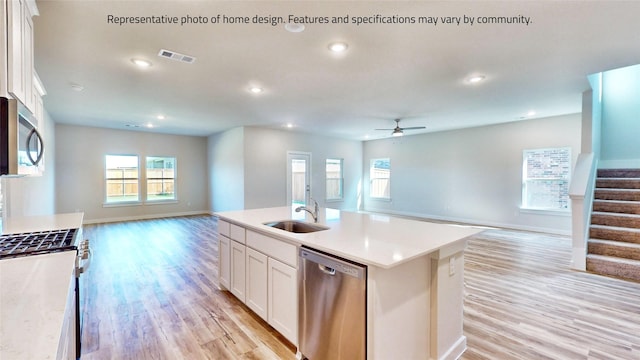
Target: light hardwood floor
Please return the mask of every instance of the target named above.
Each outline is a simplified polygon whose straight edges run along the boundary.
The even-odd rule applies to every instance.
[[[189,217],[85,226],[85,238],[90,238],[94,255],[90,270],[83,277],[84,306],[83,359],[294,359],[294,349],[287,341],[232,296],[217,289],[217,242],[216,221],[210,216]],[[465,310],[464,331],[468,339],[468,349],[461,359],[640,359],[640,283],[628,282],[570,270],[570,240],[566,237],[505,230],[488,230],[471,239],[465,257]]]

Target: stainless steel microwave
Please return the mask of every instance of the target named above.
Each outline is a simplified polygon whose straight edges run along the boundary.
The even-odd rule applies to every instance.
[[[9,176],[32,175],[40,173],[43,168],[43,163],[44,147],[43,140],[35,125],[35,120],[32,114],[17,100],[0,97],[0,176]]]

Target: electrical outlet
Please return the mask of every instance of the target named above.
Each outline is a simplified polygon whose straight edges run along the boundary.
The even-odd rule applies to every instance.
[[[455,275],[455,256],[451,256],[449,259],[449,276],[451,276]]]

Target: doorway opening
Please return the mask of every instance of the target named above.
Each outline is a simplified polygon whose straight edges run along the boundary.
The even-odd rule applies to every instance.
[[[287,204],[293,206],[302,206],[306,205],[310,198],[311,194],[311,153],[290,151],[287,155]]]

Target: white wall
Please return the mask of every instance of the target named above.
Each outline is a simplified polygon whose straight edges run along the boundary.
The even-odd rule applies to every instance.
[[[602,79],[602,140],[599,167],[604,168],[618,168],[631,167],[636,168],[640,167],[640,120],[640,65],[604,72]]]
[[[245,200],[244,187],[244,128],[240,127],[216,134],[209,137],[207,143],[208,173],[209,175],[209,203],[211,211],[222,211],[243,209]]]
[[[135,131],[117,130],[56,124],[56,152],[55,156],[56,176],[56,212],[61,213],[79,211],[85,212],[85,222],[115,221],[200,213],[207,212],[208,207],[207,196],[207,137],[169,135]],[[175,156],[177,161],[176,191],[178,199],[177,203],[108,207],[103,207],[105,195],[104,164],[106,154],[126,154],[139,155],[143,160],[145,156]]]
[[[522,150],[527,149],[554,147],[571,147],[573,166],[580,151],[581,139],[581,114],[515,122],[490,126],[424,134],[364,142],[364,188],[365,210],[386,212],[471,223],[562,233],[570,233],[570,214],[565,215],[533,213],[520,210],[522,185]],[[391,162],[391,202],[369,199],[369,182],[368,165],[371,158],[389,157]]]
[[[56,170],[55,163],[56,143],[55,124],[45,109],[43,118],[38,125],[38,129],[43,138],[44,150],[44,162],[45,170],[42,176],[25,177],[15,178],[3,178],[2,189],[3,193],[6,197],[5,202],[6,207],[4,216],[9,217],[15,217],[45,215],[49,215],[55,213],[55,176]]]
[[[298,151],[312,153],[311,186],[311,196],[319,202],[320,206],[351,210],[357,209],[358,188],[362,172],[362,142],[281,130],[252,127],[246,127],[241,130],[235,129],[209,137],[210,174],[212,175],[211,211],[218,211],[282,206],[286,206],[286,167],[287,151]],[[325,162],[327,158],[344,158],[344,200],[337,202],[325,202]],[[243,169],[232,168],[232,162],[225,157],[243,165]],[[238,194],[237,184],[244,184],[243,194]],[[243,135],[241,151],[238,148],[240,130]],[[239,203],[242,197],[243,204]]]
[[[355,210],[357,206],[357,191],[362,172],[362,142],[281,130],[247,127],[245,131],[245,203],[246,209],[286,205],[286,179],[287,151],[298,151],[311,153],[311,196],[323,207],[329,207],[347,210]],[[325,166],[327,158],[342,158],[344,170],[344,200],[337,202],[325,202],[326,193]]]

